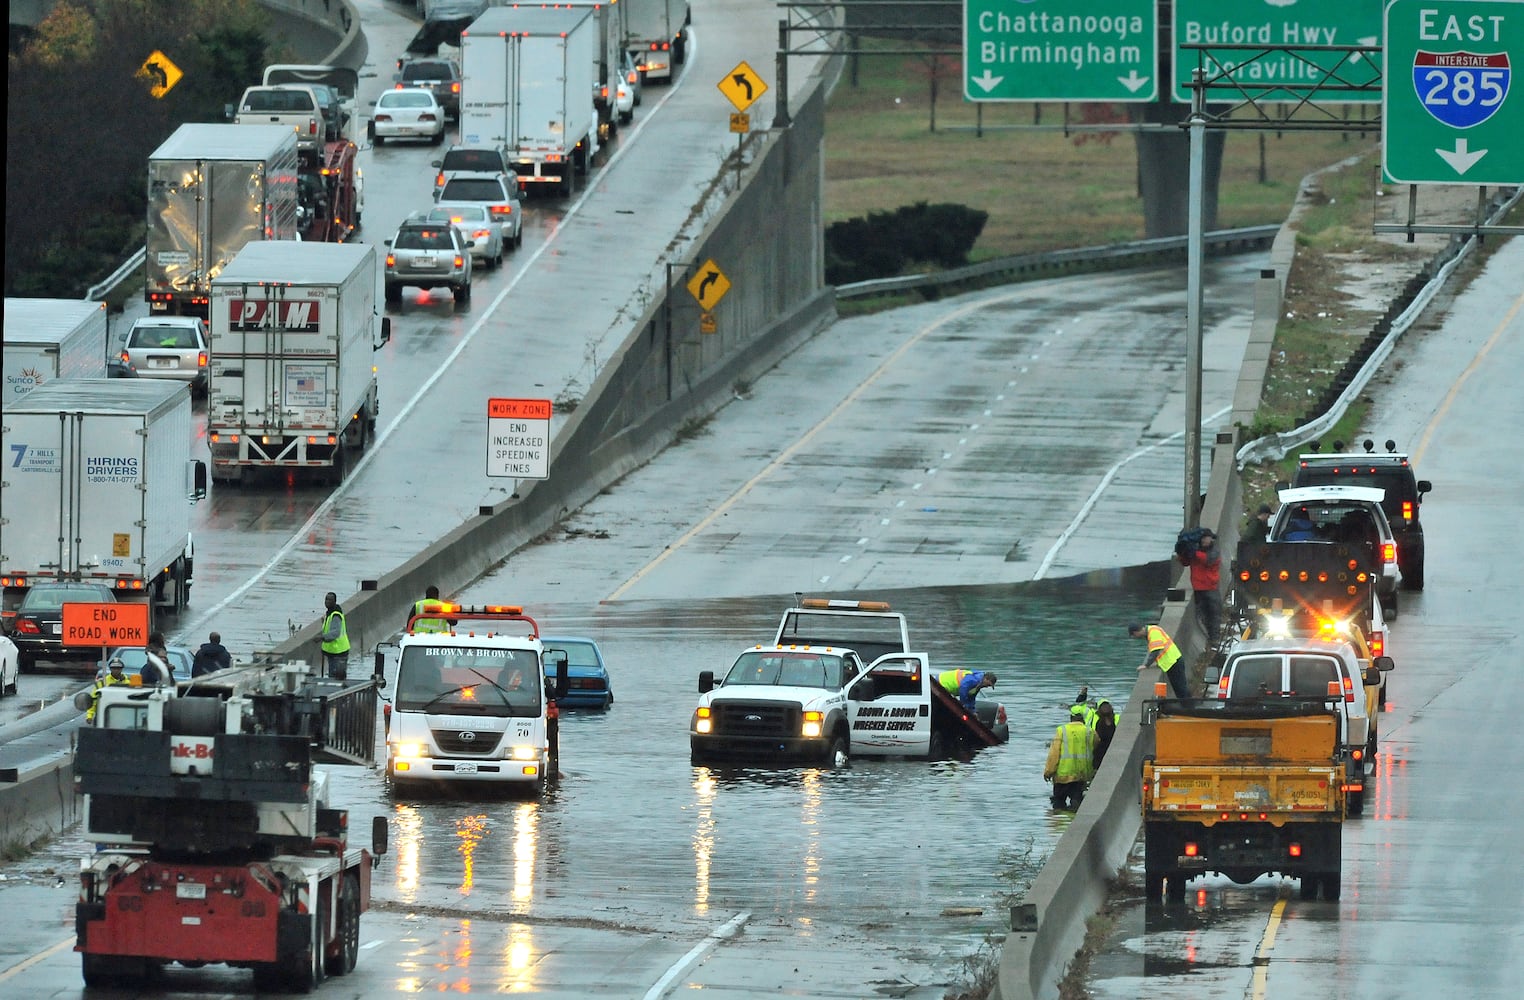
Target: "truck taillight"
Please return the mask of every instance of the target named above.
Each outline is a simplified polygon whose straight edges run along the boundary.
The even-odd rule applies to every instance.
[[[1184,846],[1184,856],[1193,858],[1199,856],[1199,846],[1194,842],[1187,842]]]
[[[1302,855],[1302,849],[1299,843],[1293,842],[1288,847],[1288,855],[1293,858],[1300,858]]]
[[[388,253],[384,262],[386,267],[394,267],[396,262],[395,254]]]
[[[1373,657],[1377,656],[1384,655],[1384,632],[1380,631],[1373,631],[1370,637],[1369,647]]]
[[[443,170],[436,175],[436,187],[443,187],[445,181]]]
[[[454,267],[459,268],[464,266],[464,257],[459,255],[454,258]]]
[[[1220,700],[1226,700],[1228,697],[1228,677],[1225,675],[1220,678],[1217,687],[1217,698]]]
[[[130,359],[128,353],[124,350],[120,355],[120,360],[124,363],[130,363]]]
[[[1395,542],[1387,542],[1382,544],[1382,558],[1384,562],[1390,563],[1396,561],[1396,547]]]
[[[208,356],[206,352],[198,352],[198,367],[205,368],[208,364]]]
[[[1342,683],[1344,694],[1344,700],[1348,703],[1353,703],[1354,697],[1352,687],[1352,678],[1347,676],[1342,679]]]
[[[1414,505],[1412,501],[1402,501],[1402,519],[1405,521],[1412,521],[1414,512]]]
[[[509,216],[512,212],[512,204],[499,204],[490,206],[490,211],[493,216]]]
[[[451,90],[452,94],[458,95],[461,91],[461,86],[459,82],[455,82],[451,84]]]
[[[309,119],[309,135],[317,135],[317,123],[316,119]]]

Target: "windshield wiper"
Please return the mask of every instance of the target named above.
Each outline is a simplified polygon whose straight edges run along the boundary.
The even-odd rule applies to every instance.
[[[418,709],[418,711],[425,712],[446,698],[474,688],[479,685],[462,685],[435,696]],[[468,668],[470,672],[482,678],[484,682],[497,692],[502,699],[505,706],[511,706],[512,702],[508,692],[495,681],[483,674],[475,668]]]

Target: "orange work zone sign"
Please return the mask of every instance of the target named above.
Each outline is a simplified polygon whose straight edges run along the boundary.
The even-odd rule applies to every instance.
[[[142,647],[147,645],[149,630],[149,604],[67,603],[62,604],[62,643],[65,647],[88,646],[111,647],[119,646]]]

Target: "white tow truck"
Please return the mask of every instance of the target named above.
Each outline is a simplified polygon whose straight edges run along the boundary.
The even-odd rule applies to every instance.
[[[724,760],[764,764],[802,760],[842,768],[852,756],[936,759],[1006,742],[1009,730],[1003,706],[989,702],[970,712],[940,685],[926,653],[911,651],[905,618],[884,602],[806,599],[784,613],[773,641],[744,650],[722,680],[705,670],[699,676],[700,699],[690,722],[691,762],[696,765]]]
[[[411,615],[399,642],[380,644],[375,653],[375,673],[384,677],[390,660],[395,660],[395,685],[391,703],[384,708],[388,776],[394,794],[458,782],[491,783],[522,789],[538,797],[556,775],[558,751],[558,713],[556,699],[566,687],[567,661],[564,653],[552,665],[555,684],[547,684],[539,625],[518,606],[444,604],[425,615]],[[447,623],[447,631],[418,631],[418,622],[442,620]]]

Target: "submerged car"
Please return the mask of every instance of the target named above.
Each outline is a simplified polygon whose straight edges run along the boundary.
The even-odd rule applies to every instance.
[[[610,679],[600,649],[594,640],[586,638],[542,638],[544,664],[547,683],[554,684],[558,654],[565,652],[568,662],[568,687],[559,703],[562,707],[607,710],[614,700]]]

